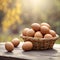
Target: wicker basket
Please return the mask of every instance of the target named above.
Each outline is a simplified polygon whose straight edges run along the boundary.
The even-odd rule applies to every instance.
[[[41,50],[52,49],[55,42],[59,37],[57,34],[56,37],[48,39],[49,38],[37,38],[25,36],[24,37],[21,33],[20,37],[23,38],[24,42],[27,41],[31,41],[33,44],[33,48],[31,49],[36,50]]]

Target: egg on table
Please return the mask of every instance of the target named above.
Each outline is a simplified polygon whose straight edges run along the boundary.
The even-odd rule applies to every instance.
[[[22,45],[22,49],[25,51],[28,51],[32,49],[33,47],[33,46],[32,42],[28,41],[24,42],[24,44]]]
[[[6,42],[5,44],[5,48],[8,52],[12,52],[14,49],[14,45],[10,42]]]
[[[19,45],[20,41],[18,38],[15,38],[11,41],[15,48],[16,47]]]
[[[40,30],[40,24],[36,23],[33,23],[31,26],[33,30],[38,31]]]

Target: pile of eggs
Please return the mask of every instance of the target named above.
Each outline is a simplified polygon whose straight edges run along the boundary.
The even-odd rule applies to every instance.
[[[52,27],[47,23],[40,23],[42,24],[37,23],[33,23],[32,25],[31,23],[31,28],[26,28],[22,31],[22,35],[25,36],[36,38],[49,38],[47,39],[52,38],[56,37],[56,32],[50,28]],[[30,50],[34,47],[33,46],[32,42],[28,41],[24,42],[24,43],[22,47],[23,50],[28,51],[26,50]]]
[[[6,42],[5,44],[5,48],[8,52],[12,52],[14,49],[14,48],[18,47],[19,43],[20,45],[20,40],[18,38],[14,38],[11,42]],[[33,48],[33,44],[29,41],[25,42],[24,43],[22,46],[22,49],[25,51],[31,50]]]
[[[56,37],[56,32],[50,28],[52,27],[47,23],[40,23],[42,24],[37,23],[33,23],[32,25],[31,23],[31,28],[26,28],[22,31],[22,35],[25,36],[36,38],[52,38]],[[11,42],[7,42],[5,43],[5,47],[8,52],[12,52],[14,49],[14,47],[17,47],[19,45],[20,41],[18,38],[14,38]],[[31,50],[33,47],[33,46],[32,42],[28,41],[24,42],[24,44],[22,45],[22,49],[25,51]]]
[[[5,48],[8,52],[12,52],[14,49],[14,47],[16,47],[20,44],[20,40],[18,38],[14,38],[14,40],[13,38],[11,42],[6,42],[5,44]]]
[[[33,23],[31,26],[31,28],[25,28],[22,33],[23,36],[33,37],[40,38],[51,38],[56,37],[56,32],[53,30],[51,30],[51,26],[47,23],[40,23],[42,24],[37,23]]]

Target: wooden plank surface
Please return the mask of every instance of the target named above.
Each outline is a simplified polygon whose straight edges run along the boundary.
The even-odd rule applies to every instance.
[[[59,44],[55,44],[53,48],[54,49],[49,50],[39,51],[26,51],[28,52],[23,51],[21,47],[23,43],[21,42],[19,46],[12,51],[14,52],[10,52],[12,53],[6,51],[5,48],[4,44],[6,43],[0,43],[0,59],[3,58],[5,59],[6,57],[7,59],[8,60],[8,58],[12,58],[12,60],[16,60],[14,59],[21,60],[60,60],[60,45]]]

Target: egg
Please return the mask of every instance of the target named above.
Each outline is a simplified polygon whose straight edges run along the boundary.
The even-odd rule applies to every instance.
[[[45,33],[44,38],[52,38],[54,37],[50,34],[46,34]]]
[[[22,33],[24,36],[27,36],[27,32],[29,29],[30,28],[25,28]]]
[[[32,37],[34,36],[35,32],[33,29],[29,29],[27,32],[27,36]]]
[[[32,42],[28,41],[24,42],[24,44],[22,45],[22,49],[25,51],[31,50],[33,47],[33,46]]]
[[[51,30],[49,31],[52,36],[55,37],[56,37],[56,32],[53,30]]]
[[[33,23],[31,26],[33,30],[38,31],[40,30],[40,24],[36,23]]]
[[[14,47],[17,47],[19,45],[20,41],[18,38],[14,38],[11,42],[13,43]]]
[[[48,26],[46,27],[51,28],[51,26],[47,23],[42,23],[39,25],[44,26]]]
[[[43,37],[42,33],[39,31],[37,31],[34,36],[34,37],[41,38]]]
[[[50,29],[46,26],[41,26],[41,30],[40,30],[42,34],[46,34],[50,32],[49,31]]]
[[[5,48],[8,52],[12,52],[14,49],[14,45],[10,42],[6,42],[5,44]]]

